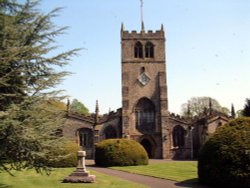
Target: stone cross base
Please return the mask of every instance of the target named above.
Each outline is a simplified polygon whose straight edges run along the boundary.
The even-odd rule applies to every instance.
[[[66,183],[91,183],[95,182],[95,175],[90,175],[88,171],[85,171],[77,169],[77,170],[72,173],[67,177],[64,178],[63,182]]]
[[[86,152],[84,151],[78,151],[78,165],[75,171],[68,176],[64,178],[63,182],[66,183],[91,183],[95,182],[95,175],[90,175],[88,171],[86,170],[85,161]]]

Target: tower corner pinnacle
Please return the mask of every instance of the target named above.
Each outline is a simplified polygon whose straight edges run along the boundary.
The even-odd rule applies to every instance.
[[[164,26],[165,25],[161,24],[161,31],[164,31]]]
[[[122,21],[121,26],[121,32],[125,31],[124,30],[124,23]]]

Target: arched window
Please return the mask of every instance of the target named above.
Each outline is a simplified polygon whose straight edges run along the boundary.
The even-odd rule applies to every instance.
[[[117,134],[115,128],[111,126],[107,126],[109,127],[106,127],[104,131],[105,137],[105,139],[117,138]]]
[[[79,130],[79,142],[80,146],[82,146],[84,148],[89,148],[93,147],[93,131],[91,129],[85,128],[83,128]]]
[[[143,48],[141,43],[139,42],[138,41],[135,45],[134,50],[134,57],[137,58],[143,58]]]
[[[184,141],[184,137],[185,131],[183,127],[179,125],[178,125],[174,127],[173,132],[173,146],[176,147],[183,147],[185,143]]]
[[[154,47],[152,43],[151,42],[147,42],[145,46],[145,57],[148,58],[153,58],[154,56]]]
[[[155,107],[152,101],[146,98],[141,98],[138,102],[135,108],[136,122],[136,128],[141,131],[144,132],[149,132],[154,131],[155,127]]]

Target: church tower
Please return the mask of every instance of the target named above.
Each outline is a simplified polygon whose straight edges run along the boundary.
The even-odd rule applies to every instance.
[[[169,158],[170,145],[169,141],[168,124],[168,99],[167,94],[166,71],[165,42],[165,35],[163,26],[162,24],[161,29],[154,32],[150,30],[148,31],[144,31],[144,25],[142,20],[141,32],[132,31],[130,32],[125,30],[123,24],[121,28],[121,47],[122,53],[121,57],[122,69],[122,132],[124,137],[128,137],[137,141],[143,145],[147,152],[150,158]]]

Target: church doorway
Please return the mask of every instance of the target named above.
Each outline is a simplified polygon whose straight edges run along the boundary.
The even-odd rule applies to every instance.
[[[152,146],[149,140],[147,139],[143,139],[140,143],[144,148],[145,149],[147,153],[149,158],[153,158],[153,153]]]

